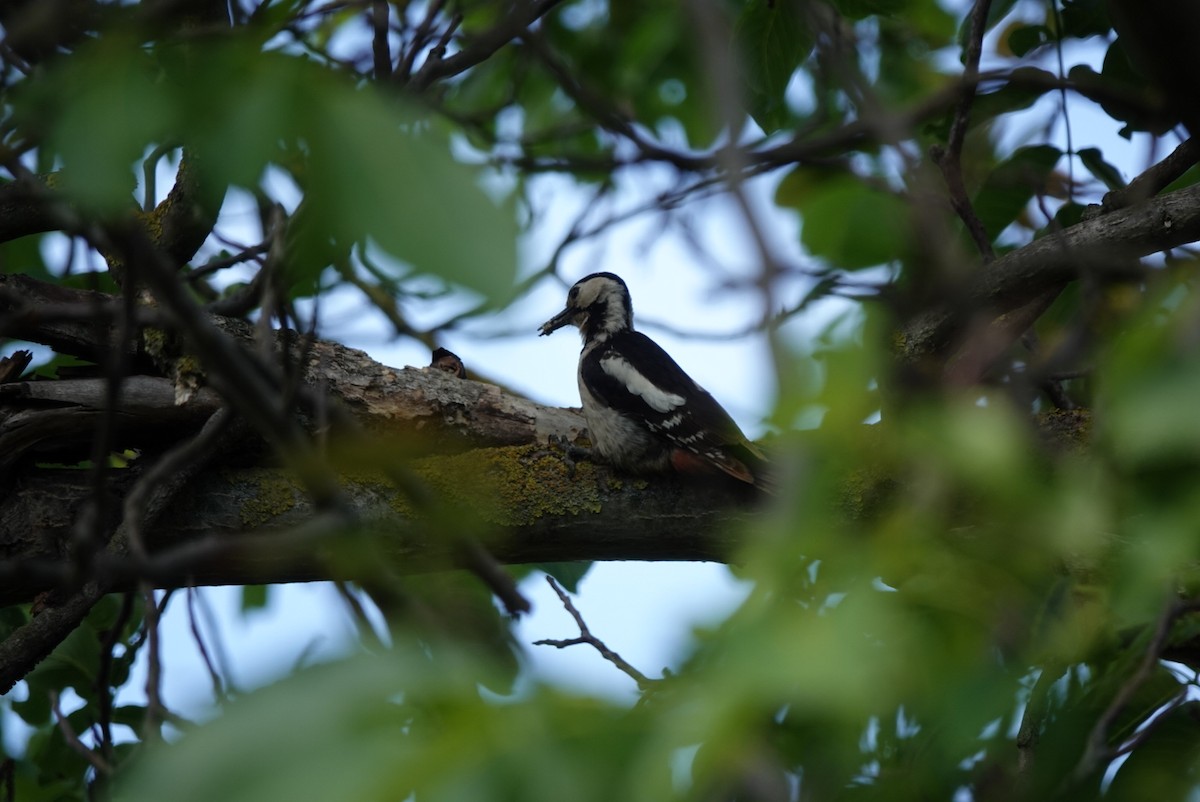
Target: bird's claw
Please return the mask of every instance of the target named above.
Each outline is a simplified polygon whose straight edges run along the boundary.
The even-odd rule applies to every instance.
[[[573,479],[575,475],[578,460],[591,460],[593,450],[576,445],[565,436],[552,434],[548,437],[548,444],[561,452],[562,461],[566,465],[569,477]]]

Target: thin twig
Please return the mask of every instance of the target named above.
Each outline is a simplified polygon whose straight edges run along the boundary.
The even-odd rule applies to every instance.
[[[123,506],[123,521],[114,536],[111,551],[128,551],[138,560],[145,560],[147,556],[142,532],[145,528],[152,525],[187,481],[205,466],[224,441],[234,414],[228,407],[223,407],[212,414],[194,437],[169,451],[144,474],[126,496]]]
[[[1169,714],[1187,702],[1189,698],[1189,689],[1185,687],[1179,690],[1168,702],[1156,709],[1152,717],[1148,720],[1131,736],[1118,746],[1111,750],[1106,757],[1110,760],[1131,753],[1145,743],[1157,729],[1159,724],[1165,720]]]
[[[114,745],[112,730],[113,692],[110,680],[113,657],[113,650],[120,639],[122,633],[132,614],[134,597],[132,593],[124,593],[119,613],[112,626],[105,635],[101,650],[101,657],[96,679],[96,687],[99,709],[98,724],[100,729],[99,750],[105,760],[111,761]]]
[[[434,23],[445,4],[445,0],[433,0],[428,6],[424,17],[417,27],[412,40],[409,44],[408,50],[395,74],[397,78],[406,81],[411,77],[416,58],[423,49],[427,46]]]
[[[977,91],[974,85],[979,73],[979,64],[991,0],[976,0],[970,19],[970,34],[967,39],[964,62],[964,82],[973,85],[972,89],[963,93],[959,100],[951,126],[946,148],[936,148],[932,153],[935,161],[941,169],[949,191],[951,203],[969,232],[985,263],[992,261],[995,256],[989,237],[968,196],[962,174],[961,159],[966,132],[969,125],[971,107]]]
[[[552,576],[547,575],[546,579],[578,626],[581,634],[576,638],[562,640],[546,639],[535,641],[533,645],[549,645],[560,649],[575,645],[584,644],[590,645],[598,651],[604,659],[610,662],[634,680],[640,690],[644,691],[650,689],[656,683],[662,681],[649,678],[625,660],[621,656],[592,634],[582,616],[572,603],[569,597]]]
[[[5,758],[0,764],[0,785],[4,790],[4,798],[5,802],[15,802],[15,761],[11,758]]]
[[[372,5],[369,15],[373,30],[372,46],[374,75],[376,80],[381,82],[389,80],[391,76],[391,60],[390,45],[388,40],[390,4],[381,0],[377,0]]]
[[[111,775],[113,771],[112,766],[100,755],[82,743],[67,719],[60,710],[59,695],[56,691],[50,691],[51,708],[56,723],[66,742],[71,749],[82,756],[96,771],[104,775]]]
[[[1172,625],[1180,616],[1200,610],[1200,600],[1177,601],[1172,599],[1165,606],[1157,621],[1153,635],[1136,670],[1120,688],[1104,712],[1097,720],[1090,733],[1083,753],[1072,775],[1073,779],[1077,782],[1089,776],[1102,764],[1119,754],[1107,746],[1109,730],[1112,725],[1129,704],[1135,694],[1149,678],[1159,663],[1161,653],[1169,637]]]
[[[117,411],[120,407],[123,381],[130,374],[131,358],[125,346],[132,340],[135,299],[138,283],[128,275],[122,287],[120,313],[103,361],[105,377],[105,396],[91,450],[92,465],[89,471],[92,497],[78,515],[72,535],[71,550],[78,574],[76,583],[81,583],[89,577],[92,562],[97,554],[104,549],[111,533],[108,522],[110,517],[109,460],[115,445]]]
[[[161,684],[162,668],[159,624],[161,619],[161,611],[166,605],[171,595],[170,590],[164,593],[161,609],[158,605],[153,585],[148,582],[142,582],[141,592],[145,600],[145,621],[147,656],[147,675],[145,685],[147,703],[140,736],[144,742],[157,741],[161,739],[161,725],[166,716],[161,696]]]
[[[435,57],[432,53],[408,83],[411,89],[419,93],[428,88],[433,82],[459,74],[477,64],[484,62],[503,46],[528,33],[533,24],[560,4],[564,0],[529,0],[513,4],[517,7],[506,15],[501,23],[477,37],[468,45],[448,58]],[[443,47],[461,18],[456,21],[452,20],[438,47]]]
[[[265,241],[260,244],[244,248],[238,252],[225,257],[210,260],[204,264],[189,270],[184,276],[185,280],[192,281],[207,276],[220,270],[228,268],[244,262],[255,260],[262,262],[260,257],[266,254],[270,246],[269,241]]]
[[[475,574],[504,605],[507,613],[513,617],[532,610],[532,604],[520,592],[511,574],[473,537],[463,535],[455,545],[455,559],[458,564]]]
[[[187,293],[172,267],[156,249],[141,230],[127,226],[115,226],[106,232],[128,263],[139,263],[141,277],[152,289],[162,308],[174,318],[174,327],[186,337],[214,387],[290,461],[318,507],[346,506],[333,471],[315,457],[309,440],[293,416],[281,413],[271,401],[276,398],[278,374],[269,365],[238,346],[234,340],[216,327]]]
[[[350,611],[359,634],[360,639],[369,642],[373,647],[382,648],[384,644],[361,603],[351,590],[346,581],[338,580],[333,584]]]
[[[1146,170],[1122,189],[1114,190],[1106,194],[1102,202],[1102,211],[1107,212],[1133,205],[1156,195],[1182,175],[1200,160],[1200,137],[1192,137],[1182,143],[1169,155]]]
[[[186,591],[187,595],[187,610],[190,630],[210,679],[212,685],[214,696],[218,700],[224,698],[225,694],[224,683],[208,651],[197,617],[195,608],[199,591],[194,587],[188,587]]]

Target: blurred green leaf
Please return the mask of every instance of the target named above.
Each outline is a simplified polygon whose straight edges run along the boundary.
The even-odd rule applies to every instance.
[[[1110,190],[1116,190],[1125,187],[1126,183],[1119,170],[1105,160],[1100,150],[1094,147],[1080,150],[1078,154],[1081,161],[1088,170]]]
[[[110,213],[128,208],[133,200],[134,176],[131,168],[149,142],[161,142],[175,135],[182,99],[169,90],[152,58],[131,39],[114,34],[90,43],[79,56],[59,62],[52,78],[19,86],[14,114],[18,121],[46,136],[63,161],[60,186],[87,208]],[[105,87],[103,92],[92,91],[96,85]]]
[[[1083,38],[1099,35],[1106,35],[1113,29],[1108,16],[1105,0],[1062,0],[1061,17],[1064,36]]]
[[[1062,155],[1058,149],[1047,144],[1020,148],[993,169],[974,198],[975,211],[989,236],[993,240],[1019,216],[1033,198],[1046,192],[1049,178]]]
[[[568,592],[572,594],[577,594],[580,581],[584,578],[594,564],[589,561],[571,562],[542,563],[532,566],[552,577]]]
[[[276,53],[260,53],[248,43],[162,47],[153,59],[127,40],[108,36],[66,62],[54,76],[23,96],[16,113],[32,125],[50,125],[49,136],[63,155],[63,188],[88,206],[111,212],[132,207],[133,165],[149,144],[171,141],[193,146],[198,169],[217,185],[256,186],[266,166],[284,160],[284,145],[298,146],[304,162],[297,175],[311,210],[304,246],[324,257],[322,242],[354,243],[370,238],[408,266],[393,269],[434,274],[497,301],[507,298],[514,286],[516,227],[514,212],[506,203],[487,198],[471,169],[453,162],[447,141],[392,100],[387,102],[368,89],[361,89],[309,61]],[[104,85],[105,93],[87,91],[94,84]]]
[[[608,704],[568,698],[539,689],[504,704],[486,704],[474,690],[475,655],[450,651],[435,667],[416,654],[363,658],[306,670],[256,694],[232,703],[222,717],[172,744],[159,747],[119,779],[115,800],[250,800],[317,799],[362,800],[418,798],[426,800],[561,800],[566,795],[581,802],[608,802],[613,799],[658,800],[670,797],[670,780],[661,746],[648,743],[640,733],[645,718]]]
[[[1110,44],[1103,61],[1102,72],[1098,74],[1087,65],[1076,65],[1070,69],[1069,76],[1083,94],[1099,103],[1105,112],[1113,118],[1127,123],[1119,133],[1127,138],[1134,132],[1141,130],[1161,135],[1178,123],[1177,116],[1165,109],[1165,100],[1160,91],[1133,68],[1119,39]]]
[[[1185,703],[1156,717],[1149,733],[1116,772],[1105,797],[1114,800],[1181,799],[1180,789],[1189,785],[1194,788],[1200,780],[1197,767],[1200,756],[1200,705],[1193,701]],[[1176,681],[1175,693],[1183,692]]]
[[[249,585],[241,587],[241,595],[240,610],[243,615],[266,608],[268,604],[270,587],[265,585]]]
[[[427,625],[436,625],[436,631],[423,631],[417,636],[422,648],[438,660],[446,650],[452,657],[459,644],[469,644],[485,660],[476,667],[478,682],[496,693],[511,693],[519,671],[517,648],[511,629],[511,620],[499,610],[489,590],[476,577],[465,573],[455,572],[407,579],[405,587],[420,603],[436,613],[436,618],[427,620]],[[403,625],[403,621],[395,621],[392,628]]]
[[[734,28],[734,40],[745,66],[746,92],[750,113],[765,132],[771,133],[784,127],[789,117],[784,93],[792,76],[811,51],[815,40],[801,4],[792,0],[769,2],[765,0],[751,0],[743,9]]]
[[[971,120],[973,125],[982,125],[1001,115],[1023,110],[1029,108],[1052,89],[1057,80],[1053,74],[1035,67],[1021,66],[1013,70],[1013,81],[1004,84],[998,89],[977,95],[971,107]],[[939,118],[935,118],[925,126],[925,133],[942,142],[947,141],[954,111],[948,111]]]
[[[1053,41],[1053,35],[1049,28],[1043,25],[1023,25],[1015,28],[1008,34],[1007,41],[1008,46],[1015,56],[1021,57],[1026,55],[1033,50]]]
[[[800,212],[803,222],[801,242],[814,256],[827,260],[836,267],[851,270],[889,263],[907,257],[911,244],[911,229],[907,204],[896,195],[848,175],[826,176],[798,168],[784,178],[777,190],[777,203],[795,208]]]
[[[83,698],[93,698],[95,693],[95,680],[100,658],[100,645],[95,631],[85,625],[72,631],[25,679],[28,689],[28,699],[12,704],[13,710],[31,725],[39,725],[50,719],[50,693],[72,688]]]
[[[1141,314],[1127,336],[1121,338],[1114,348],[1105,377],[1103,405],[1105,412],[1104,434],[1111,449],[1122,465],[1132,469],[1163,464],[1190,463],[1200,451],[1200,422],[1194,414],[1193,400],[1200,391],[1200,360],[1186,344],[1192,326],[1191,317],[1197,300],[1189,295],[1185,307],[1167,317],[1152,305]]]
[[[52,276],[43,258],[42,251],[42,244],[45,239],[44,235],[31,235],[0,243],[0,274],[20,273],[44,281],[52,280]]]

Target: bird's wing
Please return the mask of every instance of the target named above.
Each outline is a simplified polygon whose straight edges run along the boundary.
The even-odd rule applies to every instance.
[[[732,445],[750,446],[734,421],[710,394],[693,381],[662,348],[640,332],[628,331],[615,335],[585,358],[581,367],[581,377],[594,397],[614,410],[641,422],[649,429],[673,445],[694,453],[713,466],[744,481],[753,482],[754,478],[743,463],[729,454],[727,448]]]

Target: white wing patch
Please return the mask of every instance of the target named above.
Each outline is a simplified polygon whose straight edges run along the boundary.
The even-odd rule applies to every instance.
[[[682,396],[662,390],[633,367],[628,361],[616,354],[604,355],[600,362],[600,366],[603,371],[617,380],[631,393],[640,397],[652,408],[661,413],[666,413],[683,405],[685,400]]]

